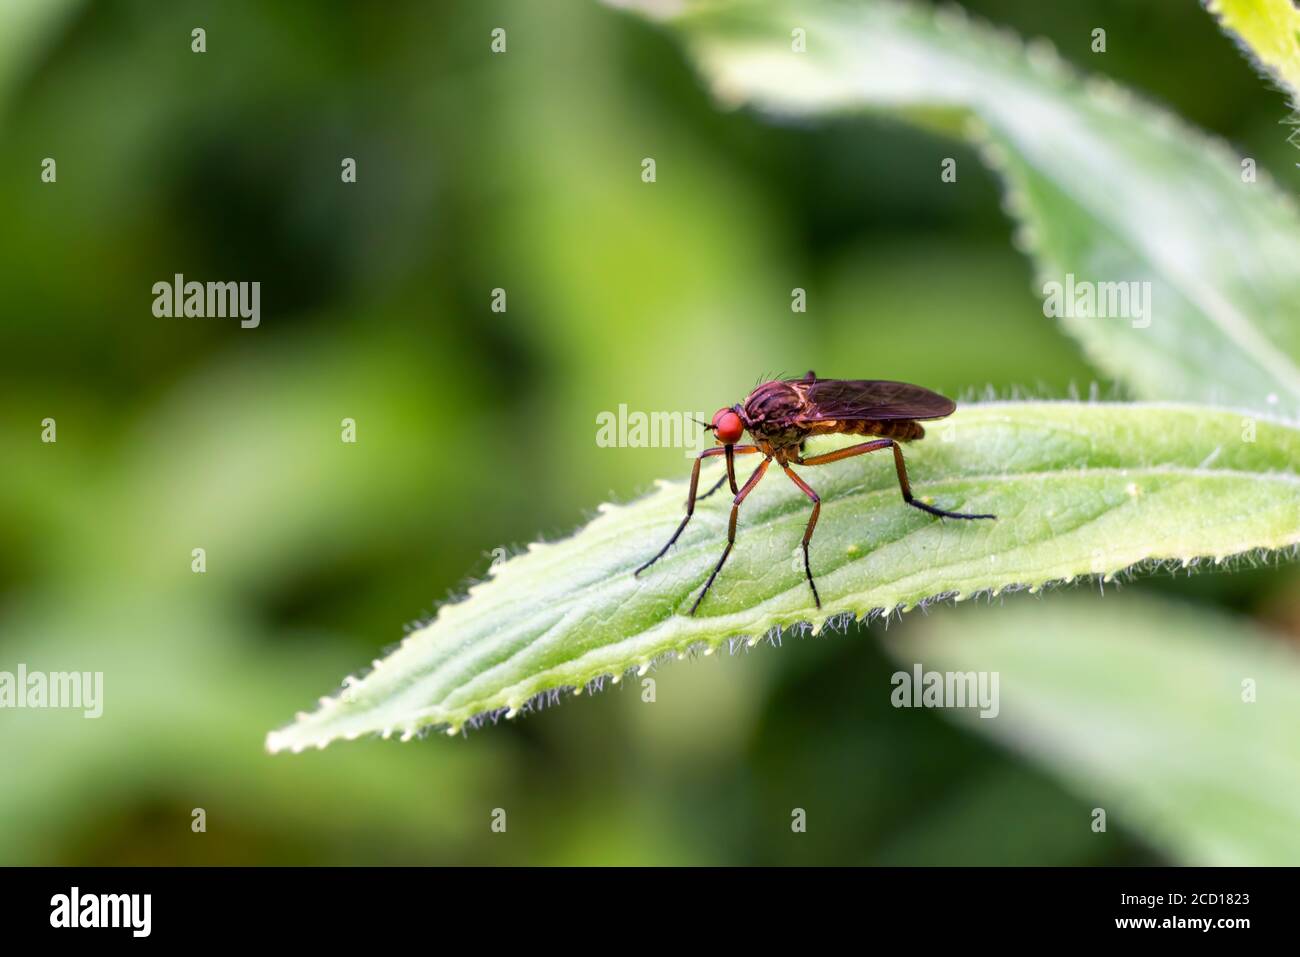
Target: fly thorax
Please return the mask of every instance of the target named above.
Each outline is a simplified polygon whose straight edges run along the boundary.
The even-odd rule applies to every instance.
[[[747,399],[744,408],[745,414],[751,425],[762,429],[765,423],[779,422],[797,415],[805,409],[806,401],[802,393],[791,384],[780,381],[770,381],[757,388]]]

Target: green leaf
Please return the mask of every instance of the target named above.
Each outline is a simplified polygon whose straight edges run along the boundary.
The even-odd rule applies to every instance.
[[[685,482],[670,482],[634,504],[603,506],[597,518],[569,540],[532,546],[414,633],[362,680],[347,679],[340,694],[267,739],[270,750],[295,749],[371,732],[410,734],[437,725],[454,733],[477,715],[535,705],[534,697],[648,667],[659,656],[712,650],[740,635],[754,642],[773,629],[810,621],[817,628],[840,615],[907,610],[937,596],[966,597],[1114,572],[1155,559],[1188,562],[1291,547],[1300,541],[1300,480],[1291,470],[1300,457],[1300,426],[1228,411],[1177,404],[1127,405],[1033,402],[973,405],[930,427],[930,436],[906,449],[915,494],[950,510],[993,512],[998,521],[942,521],[902,504],[889,453],[800,470],[824,501],[810,556],[824,605],[814,608],[798,548],[810,511],[807,499],[774,467],[742,507],[736,548],[695,618],[686,614],[724,545],[730,503],[723,494],[704,501],[674,549],[638,579],[631,572],[665,542],[682,516]],[[712,465],[702,475],[703,488],[721,473]],[[852,441],[840,437],[824,442],[826,449]]]
[[[1209,0],[1207,7],[1223,27],[1236,35],[1256,62],[1291,93],[1293,106],[1300,110],[1300,11],[1291,0]]]
[[[6,0],[0,7],[0,115],[7,107],[14,88],[64,20],[80,5],[73,0]]]
[[[1300,406],[1300,217],[1287,197],[1261,174],[1257,182],[1243,176],[1242,157],[1106,80],[1082,76],[1062,62],[1046,40],[1023,45],[1013,37],[967,21],[957,7],[938,11],[892,3],[811,1],[702,3],[665,22],[681,38],[719,99],[727,105],[750,105],[774,117],[796,119],[881,109],[971,137],[1007,182],[1005,205],[1019,223],[1017,242],[1035,258],[1040,292],[1072,275],[1077,283],[1150,282],[1150,307],[1144,316],[1053,319],[1078,340],[1094,363],[1142,398],[1202,401],[1269,410],[1294,419]],[[961,182],[940,183],[941,154],[935,153],[935,188],[961,189]],[[806,53],[792,50],[792,31],[805,30]]]
[[[997,717],[982,720],[970,709],[951,709],[947,713],[1053,770],[1088,806],[1105,809],[1108,831],[1124,830],[1142,837],[1176,862],[1198,865],[1290,865],[1300,857],[1300,739],[1300,658],[1284,639],[1213,610],[1129,595],[1087,599],[1058,598],[1049,603],[1016,602],[972,616],[933,616],[888,644],[907,670],[998,673]],[[1077,826],[1088,829],[1092,820],[1082,817]]]

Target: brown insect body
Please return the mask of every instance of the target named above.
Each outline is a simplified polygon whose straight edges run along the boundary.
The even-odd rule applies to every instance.
[[[861,380],[818,380],[810,373],[801,380],[775,380],[761,384],[735,410],[761,452],[782,464],[796,461],[803,442],[811,435],[840,434],[874,436],[905,441],[920,440],[926,433],[916,418],[939,418],[952,413],[956,404],[934,392],[904,383]],[[826,418],[827,403],[818,402],[818,394],[833,391],[826,386],[835,386],[838,407],[844,408],[846,387],[854,387],[859,396],[855,408],[872,408],[860,399],[863,394],[883,394],[895,400],[894,411],[903,408],[896,401],[901,398],[911,400],[912,417],[858,417]]]
[[[818,379],[811,371],[801,379],[774,380],[761,384],[740,404],[717,411],[710,426],[720,444],[701,453],[694,463],[685,517],[665,546],[634,573],[638,575],[665,554],[681,534],[694,512],[701,463],[705,457],[726,455],[726,473],[702,498],[710,496],[727,480],[734,494],[726,548],[690,611],[692,615],[708,592],[734,545],[739,507],[775,461],[813,505],[802,543],[805,573],[818,608],[821,603],[811,571],[808,547],[820,513],[820,497],[790,466],[814,466],[890,447],[904,503],[936,516],[963,519],[994,519],[993,515],[947,511],[917,500],[912,494],[899,442],[921,439],[926,433],[918,420],[935,419],[950,415],[957,406],[952,400],[922,387],[895,381]],[[873,440],[806,458],[802,454],[807,437],[827,434],[870,435]],[[742,489],[737,487],[734,470],[735,455],[761,454],[764,458]],[[745,430],[753,437],[753,445],[737,445]]]
[[[923,438],[926,432],[921,424],[913,420],[831,420],[825,423],[816,423],[811,434],[840,434],[874,436],[896,439],[900,441],[911,441]]]

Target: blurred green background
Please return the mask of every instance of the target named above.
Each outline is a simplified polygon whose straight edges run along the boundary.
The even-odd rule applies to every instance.
[[[872,629],[658,669],[654,705],[626,686],[457,740],[359,741],[296,756],[267,756],[262,739],[401,636],[401,628],[485,573],[492,550],[568,533],[606,499],[624,500],[688,469],[682,450],[598,448],[596,414],[619,407],[711,413],[772,373],[908,379],[960,397],[1020,387],[1052,397],[1094,381],[1076,348],[1045,319],[992,178],[969,148],[881,118],[785,129],[714,109],[671,39],[644,22],[591,2],[317,4],[226,0],[220,4],[0,1],[0,442],[0,669],[104,670],[105,716],[0,711],[0,864],[680,863],[1132,863],[1164,860],[1144,834],[1119,825],[1100,838],[1085,826],[1096,800],[937,712],[894,711],[887,702],[893,662]],[[1145,92],[1279,172],[1293,169],[1284,108],[1196,3],[979,1],[966,7],[1025,35],[1048,35],[1066,59]],[[1265,569],[1133,583],[1131,591],[1175,592],[1300,634],[1294,573]],[[262,324],[154,318],[151,286],[172,276],[262,282]],[[965,605],[931,610],[948,624],[994,612]],[[939,162],[956,156],[960,182],[940,185]],[[508,53],[491,55],[489,32],[507,28]],[[1108,29],[1108,53],[1088,51],[1095,25]],[[891,625],[891,639],[925,626],[920,615]],[[42,158],[58,160],[58,184],[40,183]],[[342,418],[357,420],[358,444],[339,442]],[[207,574],[191,574],[191,548],[207,549]],[[808,833],[791,834],[793,807],[809,811]],[[358,183],[340,183],[342,158],[357,159]],[[808,290],[808,313],[790,312],[794,286]],[[191,53],[190,30],[205,27],[208,53]],[[57,419],[58,443],[39,442],[44,417]],[[641,182],[642,158],[656,158],[657,183]],[[509,813],[507,834],[489,829],[495,807]],[[495,287],[507,289],[508,311],[490,311]],[[191,809],[202,807],[208,832],[191,832]]]

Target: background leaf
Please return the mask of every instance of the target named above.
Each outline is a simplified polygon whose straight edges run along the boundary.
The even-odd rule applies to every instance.
[[[1294,106],[1300,110],[1300,11],[1291,0],[1209,0],[1207,7],[1225,29],[1232,31],[1239,39],[1252,58],[1289,92]]]
[[[876,456],[802,470],[824,501],[811,559],[824,604],[818,612],[806,585],[798,544],[809,513],[806,500],[778,471],[770,474],[744,504],[736,550],[696,617],[685,614],[721,551],[730,503],[723,494],[705,502],[670,554],[637,579],[630,573],[665,541],[680,519],[685,483],[672,482],[632,505],[604,507],[601,516],[571,539],[532,547],[410,636],[363,680],[348,680],[341,695],[267,740],[271,750],[322,745],[337,737],[448,724],[453,732],[479,713],[504,708],[516,713],[535,695],[647,665],[658,656],[714,647],[734,635],[756,639],[771,629],[841,615],[910,608],[939,594],[957,597],[1118,571],[1149,559],[1212,559],[1300,543],[1300,480],[1288,470],[1300,457],[1300,428],[1194,406],[1060,403],[992,403],[968,408],[932,428],[931,437],[908,451],[914,491],[946,508],[998,514],[998,522],[941,522],[901,503],[891,462]]]
[[[1123,830],[1142,835],[1174,860],[1197,865],[1293,865],[1300,856],[1300,742],[1293,730],[1300,725],[1300,656],[1275,635],[1239,619],[1206,608],[1133,596],[1080,599],[1056,595],[1050,602],[1016,601],[972,616],[935,616],[888,645],[905,670],[920,662],[924,670],[998,672],[1000,705],[998,716],[985,720],[969,709],[948,709],[947,714],[1053,770],[1087,806],[1105,809],[1108,832]],[[1244,681],[1252,683],[1255,701],[1243,701]],[[1092,818],[1082,816],[1074,825],[1087,833]],[[1092,835],[1097,842],[1113,840],[1109,833]]]
[[[79,5],[73,0],[6,0],[0,7],[0,117],[3,115],[14,88],[20,81],[24,73],[37,58],[62,21]]]
[[[1046,41],[1023,47],[1014,38],[970,22],[955,8],[941,12],[891,3],[814,1],[805,3],[703,3],[668,21],[724,104],[750,104],[776,117],[801,119],[870,109],[887,110],[973,137],[1007,182],[1005,205],[1019,223],[1018,243],[1035,257],[1039,282],[1150,282],[1150,325],[1113,318],[1059,318],[1099,367],[1142,397],[1205,400],[1294,414],[1300,406],[1300,220],[1293,205],[1265,178],[1244,182],[1239,156],[1113,84],[1081,76],[1064,64]],[[806,30],[806,53],[791,50],[794,28]],[[941,156],[934,157],[934,177],[938,182]]]

